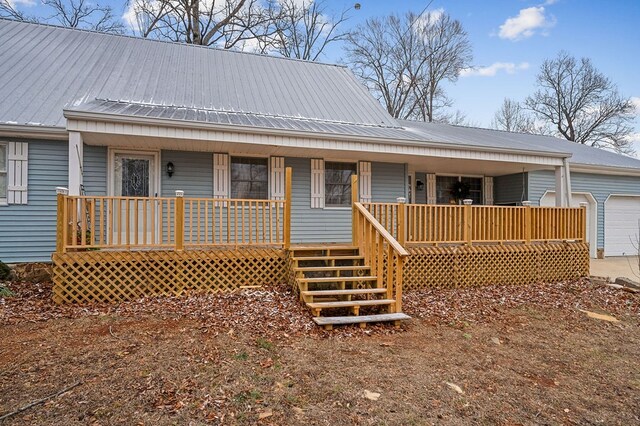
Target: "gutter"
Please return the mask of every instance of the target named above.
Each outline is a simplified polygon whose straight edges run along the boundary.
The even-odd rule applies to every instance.
[[[610,175],[618,175],[640,176],[640,168],[624,167],[609,166],[571,163],[572,172],[590,173]]]
[[[68,139],[68,132],[66,128],[53,126],[45,126],[25,125],[0,123],[0,135],[4,136],[43,139],[66,140]]]
[[[359,136],[329,133],[318,133],[253,126],[232,125],[212,123],[207,123],[170,119],[160,119],[152,117],[135,117],[126,115],[63,110],[64,117],[68,119],[89,119],[94,121],[136,124],[150,124],[165,127],[170,127],[207,130],[218,130],[230,132],[250,134],[260,133],[277,136],[289,136],[329,140],[340,140],[370,143],[373,141],[401,146],[449,149],[468,151],[500,153],[519,155],[525,155],[556,158],[571,158],[571,153],[528,150],[517,150],[504,148],[480,147],[475,145],[457,144],[384,138],[372,136]]]

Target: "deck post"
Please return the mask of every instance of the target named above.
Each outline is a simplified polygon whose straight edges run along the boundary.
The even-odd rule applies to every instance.
[[[397,197],[398,206],[397,229],[397,241],[404,247],[406,243],[407,228],[406,225],[406,211],[407,209],[406,198],[402,197]]]
[[[288,166],[285,170],[285,191],[284,220],[284,236],[283,234],[284,242],[284,248],[289,250],[291,243],[291,216],[292,188],[291,190],[292,182],[292,168]]]
[[[352,211],[352,245],[356,246],[358,243],[358,224],[357,211],[355,203],[359,201],[358,194],[358,178],[357,174],[351,175],[351,189]]]
[[[581,233],[580,238],[582,242],[586,242],[587,235],[586,232],[587,225],[586,221],[587,215],[587,211],[588,203],[586,202],[580,202],[579,205],[581,209],[581,213],[580,232]]]
[[[523,201],[522,204],[525,208],[524,221],[524,228],[525,244],[531,244],[532,227],[531,224],[532,219],[531,210],[531,201]]]
[[[464,211],[464,223],[463,232],[464,240],[466,241],[467,245],[471,246],[473,238],[472,225],[472,204],[473,200],[469,199],[463,199]]]
[[[174,227],[175,237],[175,251],[183,251],[184,247],[184,225],[185,221],[184,210],[184,191],[180,190],[176,190],[175,193],[176,198],[175,203]]]
[[[68,188],[60,187],[56,187],[57,201],[57,211],[56,234],[56,253],[60,254],[65,253],[66,249],[65,249],[67,240],[66,237],[66,222],[65,218],[66,204],[65,200],[69,192]]]

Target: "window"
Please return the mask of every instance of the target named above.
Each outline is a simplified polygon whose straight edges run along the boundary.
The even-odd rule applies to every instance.
[[[0,142],[0,202],[6,203],[7,199],[7,190],[8,186],[7,177],[8,159],[7,158],[8,145]]]
[[[248,199],[268,199],[268,159],[264,158],[238,157],[232,157],[231,162],[231,198]]]
[[[464,194],[464,198],[473,200],[473,205],[479,205],[483,204],[482,185],[483,180],[481,177],[449,176],[436,176],[436,202],[439,204],[458,204],[458,200],[454,197],[453,190],[458,185],[464,184],[464,187],[468,189],[468,193]]]
[[[356,163],[329,162],[325,162],[325,207],[343,207],[351,205],[351,176],[356,174]]]

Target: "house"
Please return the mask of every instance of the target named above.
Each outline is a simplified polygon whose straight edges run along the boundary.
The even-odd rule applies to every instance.
[[[142,287],[141,278],[163,273],[174,286],[161,292],[181,292],[185,281],[215,280],[217,290],[295,273],[305,300],[314,298],[306,283],[320,283],[328,277],[300,278],[306,271],[295,258],[316,259],[317,251],[331,259],[309,269],[332,267],[334,272],[367,268],[365,275],[348,277],[359,286],[331,290],[357,314],[359,307],[350,297],[370,289],[361,282],[375,280],[379,292],[399,301],[404,261],[406,282],[427,282],[426,274],[438,275],[440,282],[458,280],[424,268],[424,261],[445,270],[459,256],[475,256],[489,283],[500,269],[504,280],[529,252],[532,281],[585,274],[583,209],[568,207],[572,199],[595,203],[592,230],[597,228],[597,248],[607,249],[607,234],[613,226],[606,216],[630,218],[640,210],[628,207],[640,202],[640,161],[544,137],[393,119],[345,67],[35,24],[0,20],[0,168],[0,241],[0,259],[6,262],[48,261],[54,255],[54,281],[58,284],[74,282],[75,288],[60,289],[59,300],[80,301],[87,297],[129,297],[111,283],[128,280],[131,288]],[[541,279],[539,255],[548,250],[557,267],[546,268],[559,274]],[[415,268],[407,266],[405,244],[432,244],[415,252]],[[565,207],[556,209],[522,207],[523,201]],[[340,261],[363,260],[364,265],[339,265],[334,256],[347,256]],[[229,248],[221,258],[221,252],[194,248]],[[326,243],[343,243],[330,249],[317,248]],[[242,279],[229,278],[234,270],[241,270]],[[449,249],[448,244],[466,243],[468,247]],[[311,306],[319,316],[323,301]],[[476,269],[467,271],[468,277],[482,275]],[[247,248],[271,250],[258,255]],[[398,202],[398,198],[410,199],[408,206]],[[496,205],[519,205],[511,208],[487,207]],[[202,271],[218,268],[225,267],[215,274]],[[636,196],[614,201],[621,194]]]

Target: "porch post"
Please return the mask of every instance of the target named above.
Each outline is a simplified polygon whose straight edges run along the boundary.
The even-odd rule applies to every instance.
[[[355,203],[359,201],[358,194],[358,176],[355,174],[351,176],[351,188],[352,210],[352,244],[355,246],[358,242],[358,230],[357,213]]]
[[[66,223],[67,221],[65,216],[66,210],[66,205],[65,201],[69,191],[67,188],[61,187],[56,187],[57,201],[57,210],[56,233],[56,253],[61,254],[65,252],[65,248],[67,240],[66,235],[67,226]]]
[[[524,232],[525,244],[531,244],[532,226],[531,219],[532,221],[531,208],[531,201],[523,201],[522,204],[525,208],[524,221]]]
[[[285,170],[285,194],[284,217],[284,230],[283,234],[284,240],[284,248],[289,250],[291,243],[291,201],[292,172],[292,168],[288,166]]]
[[[464,217],[464,223],[463,230],[464,240],[466,241],[467,245],[472,246],[473,236],[472,211],[472,205],[473,199],[463,199]]]
[[[565,185],[566,207],[570,207],[572,204],[572,190],[570,174],[570,169],[569,162],[568,158],[564,158],[563,161],[565,171],[564,182]]]
[[[69,132],[68,157],[68,187],[69,195],[80,195],[81,189],[83,182],[83,143],[82,134],[79,132]]]
[[[175,235],[175,251],[182,251],[184,247],[184,191],[180,190],[176,190],[175,193],[176,197],[175,202],[174,229]]]
[[[555,171],[555,187],[556,207],[562,207],[567,205],[566,200],[566,186],[565,175],[566,171],[564,165],[562,166],[556,166]]]

